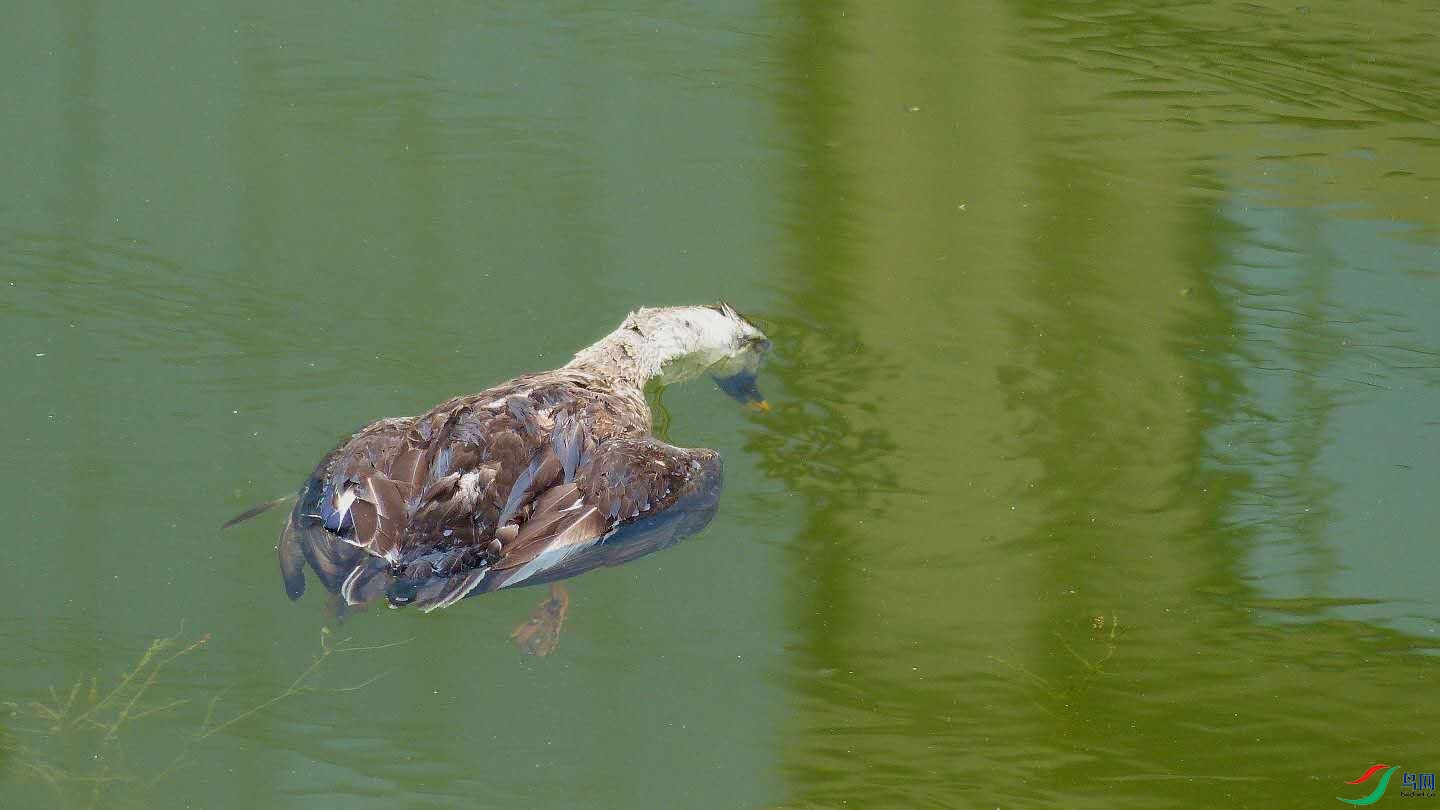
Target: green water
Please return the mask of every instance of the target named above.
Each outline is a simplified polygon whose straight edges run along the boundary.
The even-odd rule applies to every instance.
[[[6,455],[0,486],[7,564],[0,568],[0,807],[299,808],[1335,807],[1374,785],[1345,785],[1374,763],[1440,771],[1433,718],[1440,610],[1434,552],[1440,507],[1440,17],[1419,1],[1312,4],[823,3],[417,4],[18,4],[0,27],[0,411]],[[484,596],[438,614],[370,610],[328,635],[323,595],[287,601],[274,562],[275,512],[223,533],[216,527],[239,510],[296,488],[319,456],[354,426],[562,362],[636,306],[725,300],[765,321],[778,349],[761,380],[776,410],[749,415],[704,383],[665,391],[671,441],[722,451],[728,479],[718,515],[705,532],[666,552],[578,579],[560,649],[547,659],[522,658],[505,638],[544,594],[535,589]],[[179,638],[107,700],[157,637]]]

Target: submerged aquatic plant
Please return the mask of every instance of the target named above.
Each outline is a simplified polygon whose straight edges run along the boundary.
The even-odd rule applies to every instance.
[[[1007,668],[1020,676],[1035,689],[1057,707],[1069,706],[1073,698],[1086,690],[1095,679],[1106,674],[1105,666],[1116,653],[1122,631],[1119,616],[1102,614],[1089,618],[1094,641],[1103,644],[1103,654],[1093,659],[1082,655],[1059,631],[1053,634],[1060,646],[1081,668],[1079,674],[1068,678],[1066,686],[1059,686],[1029,669],[998,656],[989,656],[990,660]],[[1032,697],[1036,706],[1052,716],[1058,714],[1044,703]]]
[[[9,728],[0,727],[0,763],[15,770],[19,777],[47,784],[61,807],[97,807],[119,798],[115,789],[125,786],[143,792],[154,787],[184,764],[193,746],[290,698],[314,692],[334,693],[361,690],[378,679],[378,675],[351,686],[319,688],[313,684],[325,663],[333,654],[383,649],[408,642],[369,646],[350,645],[348,638],[333,641],[331,629],[322,627],[319,653],[287,687],[258,704],[239,710],[219,721],[223,691],[212,697],[199,727],[183,739],[180,749],[165,767],[150,775],[139,774],[127,764],[124,742],[128,731],[142,719],[175,711],[191,701],[156,697],[162,674],[172,663],[211,642],[210,633],[185,642],[182,629],[175,635],[154,639],[135,664],[111,686],[102,687],[98,673],[79,679],[65,692],[51,686],[46,697],[29,701],[0,703],[10,716]]]

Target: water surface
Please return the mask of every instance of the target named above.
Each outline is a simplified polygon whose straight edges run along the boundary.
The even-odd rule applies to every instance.
[[[8,456],[0,477],[0,512],[9,517],[0,675],[0,795],[8,807],[624,807],[1313,806],[1366,792],[1344,784],[1378,761],[1422,772],[1440,770],[1440,746],[1425,721],[1440,620],[1429,561],[1440,510],[1440,83],[1434,11],[1423,3],[1282,4],[916,3],[892,5],[651,2],[600,10],[584,4],[212,6],[70,2],[13,9],[0,37],[0,147],[0,363]],[[297,487],[318,457],[353,426],[562,362],[636,306],[725,300],[765,321],[778,349],[762,380],[776,410],[747,415],[706,383],[665,391],[671,441],[723,452],[727,487],[710,528],[667,552],[578,579],[559,652],[527,660],[505,641],[543,592],[496,593],[442,612],[370,611],[329,632],[322,594],[290,604],[274,567],[275,512],[221,534],[231,514]]]

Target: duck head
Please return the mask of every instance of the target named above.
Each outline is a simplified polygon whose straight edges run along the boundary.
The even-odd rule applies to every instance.
[[[718,305],[644,308],[632,312],[607,341],[624,343],[626,353],[634,359],[646,379],[656,379],[667,385],[709,374],[723,391],[751,409],[765,410],[769,408],[756,386],[756,377],[765,352],[771,348],[771,343],[758,327],[727,304]]]

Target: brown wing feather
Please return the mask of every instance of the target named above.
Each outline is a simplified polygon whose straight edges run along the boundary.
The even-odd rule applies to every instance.
[[[698,460],[715,456],[712,451],[681,449],[650,438],[619,437],[600,443],[589,463],[578,471],[575,482],[558,484],[535,499],[533,511],[512,542],[504,544],[502,556],[491,567],[498,571],[518,568],[547,551],[594,542],[625,523],[655,515],[672,505],[683,494],[692,475],[699,470]]]

